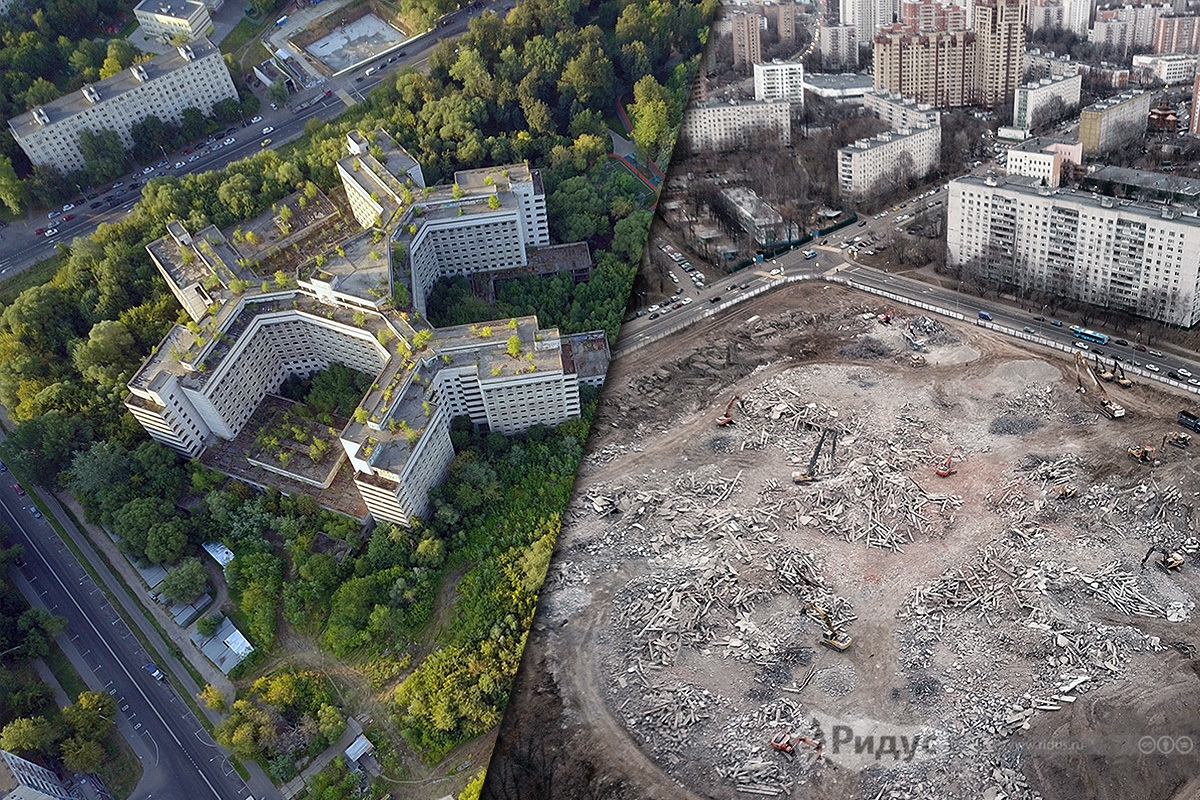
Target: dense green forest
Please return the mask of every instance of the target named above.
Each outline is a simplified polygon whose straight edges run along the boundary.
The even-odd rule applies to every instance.
[[[432,52],[428,75],[405,70],[332,123],[317,123],[287,154],[265,151],[215,172],[151,180],[128,217],[72,244],[63,265],[48,283],[26,290],[0,314],[0,399],[18,423],[2,451],[15,471],[47,485],[67,485],[80,499],[88,516],[122,536],[121,546],[134,558],[180,565],[216,532],[237,554],[227,573],[235,621],[265,656],[285,624],[357,667],[370,686],[392,697],[395,723],[415,749],[431,761],[496,724],[502,713],[587,433],[594,397],[588,396],[584,418],[515,438],[479,434],[457,425],[453,437],[457,453],[448,482],[435,492],[433,518],[407,529],[384,523],[365,534],[353,520],[320,510],[310,497],[255,492],[151,443],[121,404],[132,373],[182,313],[143,250],[175,218],[195,231],[211,223],[225,227],[255,216],[289,193],[312,186],[333,192],[347,131],[385,128],[421,162],[429,183],[448,180],[454,170],[524,159],[543,171],[554,239],[587,239],[597,266],[589,281],[520,279],[505,286],[494,309],[474,304],[452,283],[439,290],[460,296],[441,303],[442,314],[493,317],[532,313],[567,333],[604,327],[615,336],[648,226],[650,194],[606,154],[616,100],[627,102],[636,144],[645,157],[664,160],[669,152],[713,2],[573,2],[569,0],[524,0],[504,20],[489,14],[472,21],[467,35]],[[323,407],[336,409],[340,392],[354,386],[353,376],[339,375],[322,387]],[[282,753],[270,740],[253,740],[244,752],[269,764]],[[308,387],[293,386],[319,414]],[[241,699],[262,710],[253,690]]]

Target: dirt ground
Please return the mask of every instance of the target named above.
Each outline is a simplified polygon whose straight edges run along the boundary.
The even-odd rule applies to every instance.
[[[1200,589],[1195,520],[1200,440],[1181,450],[1161,441],[1188,400],[1145,386],[1105,386],[1129,414],[1116,421],[1098,413],[1096,390],[1077,394],[1074,366],[1063,353],[1026,348],[970,325],[900,316],[884,326],[877,300],[838,287],[808,284],[772,293],[613,363],[483,797],[740,798],[1014,798],[1148,800],[1200,798],[1200,664],[1196,602]],[[1188,561],[1177,571],[1138,566],[1150,542],[1183,551]],[[813,603],[854,641],[845,652],[819,646],[824,627]],[[776,734],[803,735],[823,746],[798,745],[792,759],[769,746]],[[1134,444],[1157,447],[1155,463],[1140,463],[1127,454]],[[909,338],[924,342],[925,367],[912,366]],[[733,396],[731,427],[715,424]],[[819,458],[809,461],[823,431],[831,432]],[[950,455],[954,474],[943,478],[934,472]],[[817,481],[795,483],[811,466]]]

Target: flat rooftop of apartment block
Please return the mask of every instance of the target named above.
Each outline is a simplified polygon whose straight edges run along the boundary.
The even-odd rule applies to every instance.
[[[200,37],[184,47],[173,49],[162,55],[124,70],[115,75],[90,85],[102,103],[174,71],[191,61],[198,60],[217,52],[217,48],[206,38]],[[9,124],[17,137],[28,136],[45,126],[35,119],[35,112],[39,110],[45,113],[48,125],[71,117],[94,105],[93,101],[86,97],[84,88],[64,95],[36,109],[16,116],[9,120]],[[140,80],[133,72],[139,69],[145,72],[146,80]],[[184,56],[185,52],[191,53],[192,57]]]
[[[197,7],[205,5],[197,0],[143,0],[135,6],[135,12],[141,12],[173,17],[178,19],[187,20],[197,11]]]
[[[1145,216],[1166,216],[1179,223],[1200,227],[1200,219],[1196,207],[1188,206],[1165,207],[1161,205],[1136,201],[1067,188],[1048,188],[1041,185],[1040,179],[1026,176],[985,176],[967,175],[952,181],[977,186],[996,186],[1033,195],[1057,196],[1089,208],[1119,209]]]
[[[389,251],[386,236],[376,242],[375,237],[383,232],[369,229],[340,244],[340,255],[337,247],[321,254],[322,265],[318,267],[315,259],[305,263],[301,273],[301,279],[317,279],[329,282],[335,291],[356,297],[366,299],[376,296],[385,296],[389,290]]]
[[[505,165],[456,171],[454,175],[454,183],[466,192],[485,191],[492,184],[506,191],[513,182],[525,183],[533,180],[537,192],[543,192],[540,171],[529,168],[526,162]]]
[[[1122,104],[1139,98],[1143,96],[1153,94],[1149,91],[1133,90],[1129,90],[1108,98],[1100,99],[1083,109],[1084,112],[1102,112]]]
[[[1060,145],[1073,146],[1079,143],[1056,138],[1035,136],[1011,145],[1008,149],[1009,153],[1015,151],[1020,152],[1041,153],[1056,145]]]
[[[1182,196],[1200,199],[1200,179],[1191,178],[1163,173],[1109,165],[1098,167],[1087,174],[1086,180],[1117,184],[1177,197]]]

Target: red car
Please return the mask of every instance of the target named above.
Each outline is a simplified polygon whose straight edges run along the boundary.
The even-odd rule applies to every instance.
[[[19,496],[24,496],[26,493],[19,483],[15,483],[13,486],[14,489]]]
[[[70,221],[74,219],[76,215],[72,214],[67,214],[62,217],[63,222],[64,221]]]
[[[44,234],[46,230],[46,228],[39,228],[35,229],[34,234],[39,236]]]
[[[1140,344],[1133,344],[1134,349],[1140,352],[1146,352],[1148,348],[1144,345]]]

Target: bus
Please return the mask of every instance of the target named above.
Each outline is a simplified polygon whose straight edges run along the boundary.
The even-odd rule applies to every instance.
[[[1079,326],[1072,326],[1070,329],[1074,337],[1087,341],[1103,344],[1108,344],[1110,337],[1106,334],[1101,333]]]

